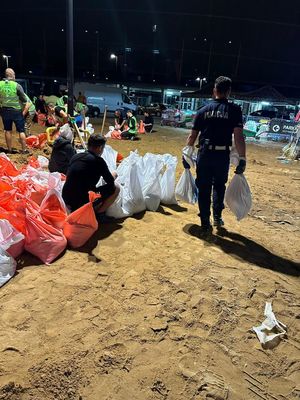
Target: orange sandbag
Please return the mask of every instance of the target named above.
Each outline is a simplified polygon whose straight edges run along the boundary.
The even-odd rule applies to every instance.
[[[122,154],[118,153],[117,156],[116,162],[118,163],[122,162],[122,161],[124,158]]]
[[[47,135],[46,133],[42,133],[38,135],[39,144],[39,148],[42,149],[45,145],[47,142]]]
[[[67,245],[67,241],[62,232],[59,230],[41,220],[38,216],[34,216],[27,212],[26,219],[25,250],[29,252],[37,257],[46,264],[49,264],[55,259],[63,252]]]
[[[0,175],[5,175],[13,177],[17,176],[20,173],[13,163],[5,156],[0,156]]]
[[[6,192],[12,190],[13,188],[10,184],[5,181],[1,179],[0,180],[0,193]]]
[[[0,194],[0,206],[7,210],[8,211],[12,211],[19,208],[19,197],[17,193],[17,189],[12,189],[14,190],[7,191]]]
[[[0,219],[4,219],[8,220],[13,227],[20,232],[25,235],[25,214],[24,212],[14,211],[9,211],[0,206]]]
[[[63,229],[64,224],[67,217],[67,212],[65,204],[61,195],[58,191],[54,189],[50,189],[41,204],[40,209],[40,213],[43,220],[47,223],[59,229]]]
[[[139,125],[138,132],[140,134],[145,134],[145,129],[144,122],[141,120]]]
[[[36,157],[32,156],[29,158],[28,165],[30,166],[37,169],[40,168],[40,164]]]
[[[93,192],[89,192],[89,202],[69,215],[65,223],[63,232],[69,243],[71,247],[76,248],[83,246],[89,239],[98,229],[98,224],[92,204],[94,200],[101,197],[100,195]]]
[[[111,136],[112,139],[116,139],[120,140],[122,139],[121,132],[117,130],[113,130],[115,131],[112,131]]]
[[[26,136],[25,142],[26,140],[26,145],[30,148],[38,148],[39,146],[39,140],[38,136],[32,135],[27,137]]]
[[[46,133],[42,133],[38,135],[32,135],[28,137],[25,139],[26,141],[27,146],[30,148],[42,149],[45,145],[47,141],[47,135]]]

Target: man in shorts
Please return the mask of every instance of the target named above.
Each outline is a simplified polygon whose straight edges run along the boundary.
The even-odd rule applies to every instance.
[[[22,148],[21,153],[26,154],[30,152],[26,149],[25,122],[24,117],[28,112],[30,105],[23,90],[22,86],[15,81],[15,73],[13,69],[7,68],[5,71],[5,78],[0,83],[0,100],[1,114],[3,122],[8,153],[12,153],[12,131],[13,123],[15,124],[16,130],[19,134],[19,140]]]
[[[115,179],[109,170],[105,161],[101,156],[105,146],[106,140],[100,134],[92,134],[88,140],[88,149],[86,152],[77,154],[71,158],[67,174],[67,178],[62,193],[63,199],[72,212],[89,202],[89,197],[88,192],[93,191],[101,194],[101,198],[95,201],[94,206],[95,213],[101,218],[105,218],[105,211],[112,205],[119,195],[120,189],[115,183]],[[105,184],[99,187],[96,186],[102,176]]]

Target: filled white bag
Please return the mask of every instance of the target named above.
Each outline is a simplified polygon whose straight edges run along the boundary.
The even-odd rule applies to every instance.
[[[225,194],[225,201],[229,208],[235,215],[238,221],[246,217],[250,211],[252,204],[252,198],[250,188],[244,175],[245,174],[235,174],[227,188]]]
[[[109,168],[110,172],[115,172],[117,168],[117,158],[118,152],[108,145],[105,145],[104,150],[101,157],[104,159]]]
[[[18,257],[23,252],[24,246],[24,239],[25,239],[24,235],[17,230],[12,226],[8,220],[4,219],[0,219],[0,249],[7,251],[8,254],[14,257]]]
[[[195,180],[192,175],[190,169],[185,169],[180,178],[176,186],[175,193],[175,194],[178,199],[191,204],[195,204],[197,200],[197,190],[195,182]]]
[[[71,141],[73,140],[73,133],[71,128],[69,124],[70,123],[67,123],[60,127],[59,131],[59,135],[64,138]]]
[[[176,176],[177,158],[170,155],[166,155],[165,154],[164,159],[166,165],[166,169],[162,176],[160,181],[161,187],[161,201],[163,204],[167,204],[172,205],[177,204],[177,201],[175,195]]]
[[[138,175],[138,169],[136,164],[133,164],[130,169],[129,174],[126,179],[123,192],[122,207],[128,215],[132,215],[146,210],[146,206],[141,186]]]
[[[12,257],[4,250],[0,248],[0,287],[5,284],[8,280],[10,280],[15,273],[16,269],[16,262],[13,257]]]
[[[113,217],[117,219],[121,219],[130,216],[128,212],[127,211],[123,209],[123,203],[124,189],[120,184],[120,192],[118,197],[114,203],[107,209],[106,214],[108,216]],[[116,180],[116,183],[118,183],[118,180]]]
[[[138,165],[138,173],[140,181],[142,186],[142,190],[147,210],[156,211],[159,207],[161,199],[161,195],[160,174],[164,164],[162,158],[162,156],[148,153],[143,157],[143,163],[139,162]]]
[[[39,163],[41,168],[48,168],[49,164],[49,160],[44,156],[38,155],[38,159],[37,157],[38,163]]]
[[[159,207],[161,199],[161,188],[160,181],[158,176],[153,176],[149,179],[147,179],[143,188],[143,195],[145,202],[145,203],[147,210],[152,211],[156,211]]]

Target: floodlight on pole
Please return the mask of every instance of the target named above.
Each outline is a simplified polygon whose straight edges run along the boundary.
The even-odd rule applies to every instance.
[[[9,66],[9,64],[8,59],[12,57],[8,55],[3,55],[3,57],[6,61],[7,69]]]
[[[117,73],[118,56],[116,54],[112,53],[110,56],[111,61],[112,60],[115,60],[116,70]]]
[[[207,82],[207,79],[204,77],[198,77],[197,76],[196,81],[199,82],[199,88],[201,91],[203,83],[204,81],[204,83]]]

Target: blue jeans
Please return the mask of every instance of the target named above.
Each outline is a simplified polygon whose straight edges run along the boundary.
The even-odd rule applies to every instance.
[[[214,218],[220,218],[222,211],[224,208],[224,198],[226,187],[226,183],[228,179],[229,165],[230,164],[229,151],[226,150],[222,151],[210,151],[208,150],[204,152],[199,151],[197,156],[196,179],[196,185],[198,189],[198,200],[201,222],[203,224],[208,224],[211,213],[210,209],[211,205],[212,190],[213,188],[213,212]]]

